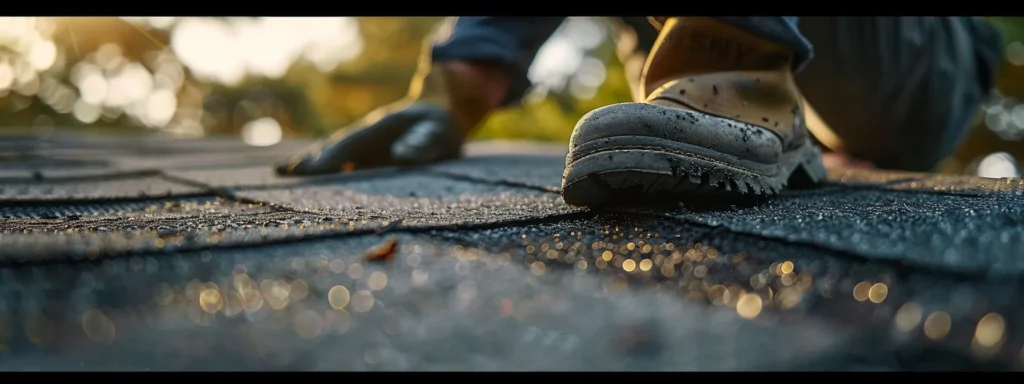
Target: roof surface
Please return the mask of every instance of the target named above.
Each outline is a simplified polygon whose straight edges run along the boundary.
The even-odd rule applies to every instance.
[[[300,148],[302,141],[257,149],[229,139],[96,138],[58,136],[45,141],[11,136],[0,141],[0,342],[0,370],[796,370],[1017,369],[1021,361],[1021,274],[1024,268],[1024,186],[1021,179],[987,179],[875,171],[830,170],[832,182],[818,189],[787,192],[762,204],[713,208],[689,206],[598,211],[564,205],[558,193],[565,152],[562,147],[525,143],[486,142],[470,144],[466,159],[415,169],[382,169],[310,178],[277,178],[268,164]]]

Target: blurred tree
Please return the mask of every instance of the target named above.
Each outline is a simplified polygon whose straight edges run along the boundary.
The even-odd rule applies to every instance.
[[[978,120],[959,150],[941,166],[941,171],[948,173],[962,173],[969,170],[970,166],[984,156],[996,152],[1007,152],[1019,161],[1024,160],[1024,143],[1018,140],[1006,140],[998,135],[986,125],[986,111],[980,111]],[[1009,98],[1011,102],[1024,99],[1024,65],[1005,59],[996,81],[996,87],[999,94],[993,97],[999,102],[1003,97]],[[1004,44],[1008,49],[1015,44],[1019,46],[1024,42],[1024,18],[1018,17],[996,17],[988,19],[1004,35]],[[1020,121],[1018,128],[1024,129],[1024,121]],[[1024,45],[1020,49],[1024,50]]]
[[[80,96],[72,83],[74,68],[81,62],[102,60],[106,63],[102,69],[107,72],[116,72],[133,63],[141,63],[152,68],[153,60],[159,52],[165,51],[169,36],[164,30],[144,30],[120,18],[100,17],[58,17],[54,18],[25,18],[33,25],[40,38],[53,43],[57,47],[52,67],[31,74],[21,72],[39,82],[38,86],[15,91],[0,99],[0,125],[11,127],[29,126],[43,118],[50,124],[60,126],[72,126],[87,125],[92,127],[121,130],[131,129],[139,124],[117,108],[105,108],[99,119],[85,124],[73,115],[71,107]],[[7,57],[0,57],[0,62],[6,62],[16,67],[32,58],[11,50],[11,45],[33,44],[34,37],[26,29],[19,35],[8,36],[9,44],[3,47]]]

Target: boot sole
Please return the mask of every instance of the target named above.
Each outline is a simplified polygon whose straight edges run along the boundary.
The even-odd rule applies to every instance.
[[[774,195],[786,187],[801,188],[817,185],[828,177],[822,162],[820,150],[809,142],[798,149],[784,153],[778,163],[769,165],[748,161],[709,149],[675,141],[650,137],[620,136],[598,140],[576,147],[567,157],[567,165],[563,174],[562,195],[565,202],[572,205],[593,206],[640,205],[705,197],[713,197],[733,201],[762,198]]]

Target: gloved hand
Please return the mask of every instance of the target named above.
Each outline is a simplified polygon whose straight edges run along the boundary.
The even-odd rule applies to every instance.
[[[423,164],[458,157],[463,139],[448,110],[433,104],[418,102],[405,102],[387,106],[372,112],[358,122],[339,131],[330,137],[314,144],[287,160],[277,164],[276,169],[279,174],[309,175],[341,172],[355,169],[394,165]]]
[[[330,137],[309,147],[298,154],[276,165],[276,171],[281,174],[307,175],[333,173],[365,168],[394,165],[419,165],[459,157],[464,138],[483,121],[484,117],[495,107],[492,99],[483,94],[485,87],[478,83],[485,80],[466,75],[458,70],[468,65],[463,63],[431,65],[428,49],[412,82],[408,96],[398,102],[375,110],[354,124],[340,130]]]

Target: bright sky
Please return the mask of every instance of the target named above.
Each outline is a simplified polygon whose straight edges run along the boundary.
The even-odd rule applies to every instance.
[[[296,60],[302,58],[314,64],[322,71],[332,70],[340,63],[358,57],[364,47],[357,23],[354,19],[345,17],[318,17],[308,18],[275,17],[258,19],[242,18],[225,20],[205,18],[185,18],[172,27],[171,47],[181,62],[187,66],[197,78],[231,84],[239,83],[247,74],[274,78],[282,76]]]

